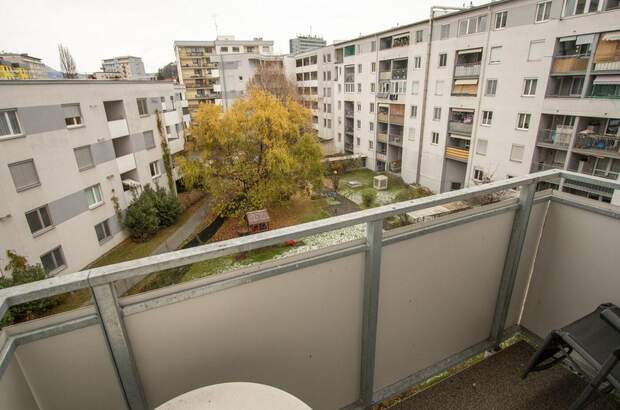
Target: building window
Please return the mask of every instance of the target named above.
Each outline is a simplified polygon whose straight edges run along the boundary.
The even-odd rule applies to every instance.
[[[358,64],[358,73],[362,73],[362,64]]]
[[[145,147],[146,149],[150,149],[155,148],[154,132],[151,130],[144,132],[143,133]]]
[[[220,52],[228,52],[228,47],[220,47]]]
[[[94,227],[99,243],[101,243],[112,237],[108,222],[109,221],[105,220]]]
[[[359,83],[357,85],[357,92],[360,93],[362,92],[362,85],[363,84]]]
[[[60,246],[40,256],[41,262],[43,267],[47,273],[55,273],[63,269],[66,265],[64,257],[61,246]]]
[[[474,171],[473,179],[476,181],[482,181],[484,177],[484,173],[482,169],[478,168],[475,168]]]
[[[448,24],[443,24],[445,25],[441,25],[440,32],[440,40],[448,39],[450,35],[450,25]]]
[[[233,48],[232,46],[232,52],[238,52],[240,51],[239,47],[234,46]]]
[[[502,12],[497,12],[495,16],[495,29],[497,30],[502,29],[506,27],[507,19],[507,11],[500,11]]]
[[[373,74],[376,70],[376,62],[372,62],[371,65],[371,72],[373,72]]]
[[[421,57],[419,56],[415,56],[414,59],[414,68],[417,69],[421,68]]]
[[[361,129],[361,120],[357,120],[356,123],[358,129]]]
[[[156,178],[160,176],[161,174],[159,166],[159,161],[157,160],[149,163],[150,173],[152,178]]]
[[[8,166],[17,191],[20,192],[40,185],[39,177],[33,159],[30,159],[10,164]]]
[[[12,137],[22,135],[22,133],[16,110],[6,110],[4,111],[0,111],[0,138]]]
[[[79,147],[74,149],[74,153],[79,171],[83,171],[91,168],[95,166],[93,159],[90,145],[85,145],[87,146]]]
[[[53,224],[49,212],[47,205],[33,210],[26,213],[25,214],[28,225],[32,234],[36,234],[52,226]]]
[[[371,140],[369,140],[369,149],[372,150],[373,148],[373,141]]]
[[[360,112],[361,112],[361,108],[362,106],[360,102],[358,102],[357,105],[357,111]]]
[[[140,117],[141,116],[150,114],[148,112],[147,99],[145,98],[137,98],[137,104]]]
[[[459,21],[459,36],[481,32],[486,31],[487,15],[481,15],[464,19]]]
[[[417,116],[417,105],[411,105],[410,108],[410,117],[412,118],[416,118]]]
[[[437,132],[432,132],[431,137],[431,144],[436,145],[440,144],[439,143],[439,133]]]
[[[479,139],[477,145],[476,150],[476,154],[481,155],[486,155],[487,151],[488,141],[484,139]]]
[[[443,53],[439,54],[439,67],[446,67],[447,65],[447,53]]]
[[[489,64],[496,64],[500,62],[501,62],[502,46],[494,46],[496,47],[491,47],[490,51]]]
[[[419,81],[413,81],[412,84],[412,93],[413,95],[417,95],[419,92]]]
[[[523,145],[513,144],[511,148],[510,156],[510,160],[516,162],[521,162],[523,161],[524,153],[525,146]]]
[[[488,79],[486,82],[485,95],[488,96],[494,96],[496,95],[497,83],[497,79]]]
[[[415,42],[418,43],[419,43],[423,41],[423,30],[417,30],[415,33]]]
[[[376,41],[371,41],[371,52],[372,52],[376,51]]]
[[[340,133],[338,133],[338,142],[341,142],[342,138],[342,134]]]
[[[530,42],[530,44],[528,54],[528,61],[539,61],[542,59],[544,51],[545,40],[535,40]]]
[[[84,190],[84,191],[89,209],[95,208],[103,204],[103,199],[101,191],[100,184],[96,184]]]
[[[537,83],[537,79],[525,79],[524,83],[523,96],[534,96],[536,91]]]
[[[376,85],[373,81],[371,84],[371,92],[374,93],[376,89],[375,86]]]
[[[369,129],[370,131],[374,131],[374,124],[373,122],[369,122]]]
[[[64,114],[65,123],[68,128],[76,127],[82,125],[82,119],[79,104],[66,104],[61,106]]]
[[[444,81],[440,80],[438,80],[436,81],[435,90],[435,95],[439,96],[443,95],[443,89]]]
[[[441,119],[441,107],[434,107],[433,110],[433,120],[438,121]]]
[[[370,103],[369,106],[369,112],[372,113],[374,112],[374,103]]]
[[[518,113],[518,120],[517,129],[525,130],[529,129],[530,125],[531,118],[531,114],[522,113]]]
[[[360,146],[361,141],[359,137],[357,137],[356,140],[356,145],[359,146]]]
[[[487,126],[491,125],[492,121],[493,113],[492,111],[483,111],[482,124]]]
[[[551,7],[552,3],[551,1],[547,1],[547,2],[538,3],[537,5],[535,22],[537,23],[544,22],[549,20]],[[567,4],[571,4],[571,1],[568,1]]]

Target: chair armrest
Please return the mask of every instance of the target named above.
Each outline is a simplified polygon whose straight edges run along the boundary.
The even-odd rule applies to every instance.
[[[617,331],[620,332],[620,317],[610,308],[606,308],[600,314],[603,320],[604,320],[610,325]]]

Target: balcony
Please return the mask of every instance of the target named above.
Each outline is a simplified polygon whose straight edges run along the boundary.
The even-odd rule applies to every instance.
[[[108,121],[108,127],[110,134],[113,139],[115,138],[129,135],[128,125],[126,119],[117,119],[119,120]]]
[[[587,69],[589,61],[589,56],[572,55],[574,56],[555,56],[552,63],[551,74],[565,74],[584,73]]]
[[[92,296],[95,304],[0,330],[0,409],[153,408],[174,397],[198,387],[236,380],[268,384],[297,396],[313,408],[371,407],[492,348],[513,334],[526,333],[537,339],[589,312],[602,301],[618,302],[617,241],[612,240],[620,230],[620,209],[556,191],[536,192],[537,183],[565,176],[618,189],[620,183],[577,174],[547,171],[410,201],[364,210],[285,228],[66,275],[0,291],[0,318],[10,306],[85,288]],[[119,296],[114,289],[115,283],[150,273],[273,245],[364,223],[367,234],[356,240],[133,296]],[[531,347],[515,358],[516,345],[503,350],[464,372],[495,369],[476,386],[457,383],[462,376],[456,375],[413,397],[414,408],[458,408],[461,403],[442,406],[438,400],[447,396],[496,404],[508,400],[518,408],[532,408],[531,397],[521,397],[526,386],[566,389],[565,381],[549,379],[546,371],[535,380],[515,381],[532,351]],[[512,189],[519,188],[519,196],[393,230],[383,231],[383,219]],[[444,243],[455,244],[447,257]],[[480,389],[490,396],[480,397]]]
[[[544,129],[539,132],[539,137],[537,145],[552,148],[558,149],[567,150],[570,144],[572,133],[572,131],[569,127],[564,129],[558,129],[554,130],[548,129]]]
[[[479,77],[480,73],[480,69],[481,65],[479,61],[476,63],[466,63],[458,64],[455,66],[454,77]]]
[[[354,114],[353,110],[345,110],[345,118],[354,118]]]
[[[353,134],[354,130],[353,126],[351,125],[345,125],[344,130],[345,128],[345,133]]]
[[[576,136],[574,147],[574,151],[582,154],[598,156],[606,156],[616,158],[620,158],[620,137],[603,135],[578,133]]]
[[[119,170],[120,175],[121,174],[125,173],[134,169],[136,169],[136,162],[135,157],[133,153],[131,153],[116,158],[117,165]]]
[[[350,143],[348,142],[344,144],[344,148],[346,152],[354,153],[353,152],[353,143]]]
[[[169,149],[171,154],[175,154],[184,150],[184,142],[182,138],[177,138],[168,142]]]
[[[471,122],[469,123],[465,123],[458,121],[449,121],[448,124],[448,131],[449,133],[453,133],[465,135],[471,135],[473,126]]]
[[[379,80],[382,81],[388,81],[392,79],[392,75],[391,71],[387,71],[385,72],[380,72],[379,75]]]
[[[401,171],[402,160],[397,160],[395,161],[390,161],[389,164],[389,171],[395,173],[400,173]]]
[[[445,157],[451,159],[463,162],[467,162],[469,157],[469,149],[465,148],[460,148],[447,146],[445,150]]]
[[[401,125],[401,127],[404,123],[404,115],[402,114],[390,113],[389,116],[389,122],[390,124]]]
[[[179,122],[179,116],[177,111],[175,110],[172,110],[164,112],[164,119],[165,125],[169,126],[173,126],[175,124]]]
[[[388,123],[389,114],[386,112],[378,112],[377,115],[377,119],[379,122]]]
[[[387,143],[388,139],[388,136],[387,132],[377,132],[377,138],[376,136],[377,142],[386,143]]]
[[[400,146],[402,146],[402,140],[403,142],[402,134],[390,133],[389,138],[389,144]]]
[[[387,155],[386,151],[377,151],[376,154],[376,160],[382,161],[385,162],[387,161]]]

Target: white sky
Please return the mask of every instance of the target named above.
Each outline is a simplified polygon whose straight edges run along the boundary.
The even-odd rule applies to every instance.
[[[0,37],[0,51],[27,53],[40,58],[49,66],[59,69],[57,46],[59,42],[69,48],[80,72],[100,71],[101,59],[122,55],[135,55],[143,58],[147,72],[154,72],[160,67],[174,60],[173,44],[174,40],[213,40],[216,34],[213,15],[216,15],[220,35],[233,35],[238,39],[261,37],[267,40],[275,40],[275,53],[288,53],[288,39],[298,34],[307,34],[312,26],[312,34],[321,35],[329,44],[336,40],[347,39],[428,18],[430,5],[463,6],[463,0],[330,0],[290,1],[264,0],[260,1],[218,0],[38,0],[18,1],[2,0],[1,24],[4,35]],[[474,4],[481,4],[485,0],[476,0]]]

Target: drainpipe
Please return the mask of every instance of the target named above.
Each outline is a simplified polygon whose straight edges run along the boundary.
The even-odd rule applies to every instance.
[[[472,127],[472,135],[470,141],[470,145],[469,156],[466,169],[465,182],[465,186],[468,188],[473,165],[473,160],[477,139],[478,124],[481,116],[480,115],[481,99],[483,98],[487,56],[489,55],[490,31],[491,33],[492,17],[491,8],[490,4],[487,8],[488,12],[488,24],[484,49],[483,52],[481,64],[481,70],[479,80],[479,90],[480,94],[477,99],[477,104]]]
[[[430,66],[431,49],[433,38],[432,39],[433,29],[433,20],[435,11],[439,10],[448,11],[454,11],[465,10],[466,8],[435,6],[430,7],[428,43],[427,49],[423,89],[423,93],[421,109],[420,134],[418,146],[418,156],[416,170],[416,183],[420,184],[421,164],[425,126],[427,97],[428,93],[428,86]]]

